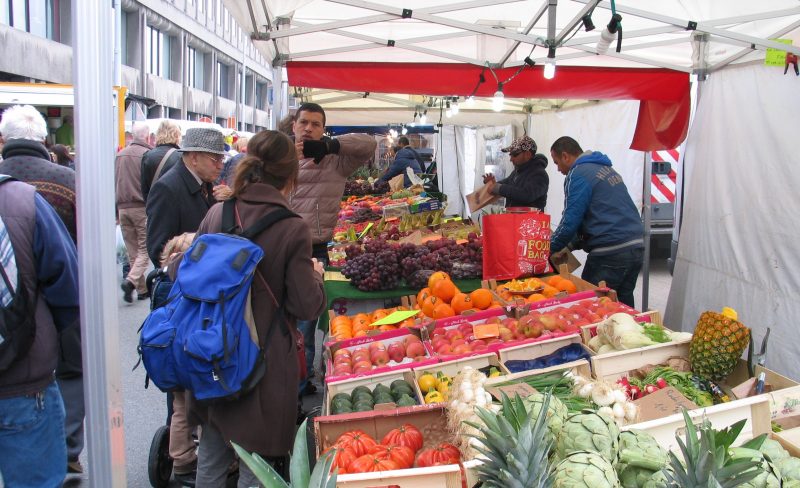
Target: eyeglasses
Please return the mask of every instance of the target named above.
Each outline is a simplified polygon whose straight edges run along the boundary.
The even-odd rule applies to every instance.
[[[223,163],[224,159],[224,155],[214,155],[207,153],[200,153],[203,155],[207,157],[213,162],[216,164],[220,164]]]

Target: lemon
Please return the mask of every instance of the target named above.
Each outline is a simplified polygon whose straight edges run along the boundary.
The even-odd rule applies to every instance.
[[[425,393],[435,390],[438,385],[438,381],[433,375],[429,373],[424,373],[418,380],[418,384],[422,392]]]

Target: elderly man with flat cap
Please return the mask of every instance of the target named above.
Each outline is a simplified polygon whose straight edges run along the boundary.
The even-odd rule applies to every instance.
[[[213,183],[221,173],[226,152],[223,133],[213,128],[193,128],[186,131],[180,150],[183,159],[159,178],[151,188],[146,202],[147,222],[147,248],[148,254],[155,267],[160,267],[160,256],[165,244],[168,240],[185,232],[195,232],[210,207],[219,200],[223,200],[229,197],[230,189],[224,185],[215,187]]]
[[[506,207],[532,207],[541,211],[545,208],[549,186],[549,178],[545,169],[548,163],[547,157],[543,154],[536,154],[537,146],[534,140],[527,135],[514,140],[510,146],[502,149],[503,152],[507,152],[514,167],[513,172],[506,178],[497,183],[493,174],[484,175],[483,182],[488,185],[491,193],[506,198]]]

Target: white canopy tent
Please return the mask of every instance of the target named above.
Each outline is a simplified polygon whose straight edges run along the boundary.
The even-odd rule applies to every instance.
[[[387,123],[409,122],[420,103],[419,95],[466,97],[473,93],[487,105],[498,81],[489,76],[493,71],[524,66],[527,56],[538,66],[548,62],[558,64],[552,86],[563,85],[571,67],[623,68],[615,74],[620,84],[627,82],[637,68],[660,68],[697,75],[710,88],[708,96],[699,88],[697,124],[689,129],[685,163],[687,170],[684,221],[674,283],[667,312],[667,323],[676,328],[691,329],[701,310],[726,305],[740,308],[743,320],[763,336],[763,316],[785,336],[792,318],[800,313],[794,280],[783,275],[800,264],[785,248],[758,236],[782,235],[788,244],[796,232],[785,229],[786,221],[772,221],[762,201],[780,201],[782,212],[796,213],[800,206],[790,190],[799,177],[791,164],[769,173],[758,168],[755,148],[766,146],[770,155],[787,162],[792,158],[790,131],[799,121],[786,85],[799,82],[776,68],[763,67],[766,49],[774,48],[800,55],[800,48],[777,43],[773,38],[800,42],[800,6],[795,0],[733,1],[722,2],[667,0],[601,2],[593,0],[506,1],[502,0],[443,1],[279,0],[225,0],[225,4],[243,28],[249,28],[258,46],[287,84],[302,87],[301,94],[334,110],[343,108],[349,118],[358,110],[360,120]],[[477,115],[484,125],[517,125],[512,118],[532,111],[531,130],[546,153],[558,126],[588,147],[613,153],[635,198],[641,195],[642,164],[636,168],[635,153],[624,148],[637,124],[634,104],[627,102],[606,103],[537,114],[560,102],[556,98],[637,100],[631,95],[591,97],[519,97],[504,118]],[[327,80],[314,79],[308,72],[338,64],[352,70],[363,64],[376,71],[400,65],[392,74],[408,71],[406,96],[393,83],[383,92],[375,79],[372,89],[354,89],[345,72],[324,71]],[[453,90],[452,72],[433,77],[432,71],[414,71],[423,62],[438,68],[464,65],[493,68],[485,74],[487,90]],[[769,366],[794,376],[800,372],[790,359],[798,350],[789,341],[773,341]],[[598,41],[613,12],[622,15],[621,51],[612,42],[609,50],[598,56]],[[718,227],[707,218],[753,223],[759,234]],[[751,180],[772,200],[748,192],[746,198],[737,198]],[[553,190],[548,206],[556,221],[562,204]],[[770,305],[754,304],[752,298],[770,291]],[[598,29],[586,33],[583,20],[588,14]],[[432,83],[420,88],[419,72],[429,76]],[[555,191],[561,180],[554,172],[550,188]],[[473,87],[477,77],[470,75],[468,82],[455,85]],[[760,246],[766,258],[756,258],[753,247]],[[505,87],[506,97],[515,86],[512,78]],[[744,140],[754,153],[738,150]],[[737,189],[727,177],[742,178]],[[455,118],[453,125],[474,125]],[[587,75],[586,84],[590,86],[596,77]],[[640,106],[638,124],[645,117]]]

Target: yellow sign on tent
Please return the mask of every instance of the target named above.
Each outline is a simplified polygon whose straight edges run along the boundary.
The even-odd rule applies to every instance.
[[[767,48],[766,52],[765,61],[765,66],[774,66],[783,67],[785,66],[786,52],[781,50],[771,48]],[[773,41],[785,44],[792,45],[792,39],[770,39]]]

